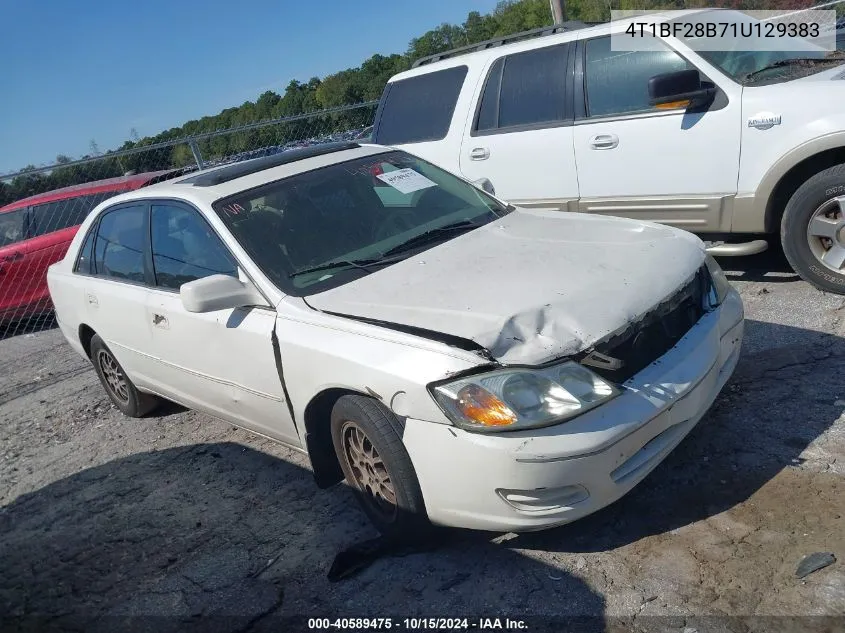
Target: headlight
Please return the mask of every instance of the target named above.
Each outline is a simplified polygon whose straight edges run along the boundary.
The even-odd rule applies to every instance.
[[[711,255],[707,255],[705,261],[711,280],[710,287],[708,293],[708,304],[711,309],[719,306],[723,302],[731,288],[731,286],[724,272],[716,261]]]
[[[432,395],[450,419],[458,426],[470,431],[487,432],[518,430],[548,426],[568,420],[600,405],[618,395],[620,391],[613,385],[576,362],[568,361],[564,363],[540,369],[504,369],[464,378],[432,387]]]

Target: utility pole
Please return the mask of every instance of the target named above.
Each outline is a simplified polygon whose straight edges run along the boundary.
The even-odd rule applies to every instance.
[[[566,21],[565,0],[550,0],[550,6],[554,24],[560,24]]]

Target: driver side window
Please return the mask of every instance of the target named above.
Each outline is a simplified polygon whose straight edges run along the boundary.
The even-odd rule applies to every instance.
[[[640,51],[611,50],[611,35],[587,40],[585,46],[585,87],[589,117],[622,115],[653,110],[649,103],[648,80],[655,75],[694,68],[684,58],[656,38],[642,38]]]
[[[178,290],[182,284],[215,274],[222,274],[238,277],[237,265],[225,246],[210,226],[195,210],[180,206],[163,204],[152,206],[151,229],[151,244],[156,287]]]

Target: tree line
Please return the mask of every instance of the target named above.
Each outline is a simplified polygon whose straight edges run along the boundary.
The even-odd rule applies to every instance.
[[[76,166],[58,167],[47,173],[26,174],[33,166],[26,167],[10,182],[0,182],[0,206],[31,195],[65,186],[122,175],[128,171],[144,172],[193,164],[193,156],[187,143],[156,149],[118,158],[108,156],[115,151],[134,149],[265,120],[294,116],[344,105],[364,103],[379,99],[390,76],[407,69],[419,58],[490,39],[552,24],[549,0],[502,0],[489,15],[472,10],[462,24],[443,24],[413,39],[404,53],[388,55],[375,54],[357,67],[343,70],[322,78],[314,77],[307,81],[291,80],[282,92],[266,91],[256,99],[162,132],[154,136],[141,138],[132,129],[129,139],[119,147],[101,154],[95,142],[91,142],[91,153],[82,158],[102,156],[101,160]],[[212,137],[198,143],[204,159],[220,158],[248,150],[367,125],[373,114],[371,107],[294,122]],[[724,0],[717,2],[704,0],[565,0],[567,21],[600,22],[609,20],[611,9],[632,10],[697,8],[719,6],[742,9],[789,9],[813,6],[813,2],[805,0]],[[70,157],[59,155],[56,164],[70,162]]]

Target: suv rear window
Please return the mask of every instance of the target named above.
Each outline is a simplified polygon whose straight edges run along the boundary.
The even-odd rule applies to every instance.
[[[481,132],[520,126],[546,126],[564,121],[566,117],[566,93],[568,44],[561,44],[510,55],[500,58],[492,65],[482,97],[475,130]]]
[[[380,114],[374,130],[373,143],[391,145],[415,142],[440,140],[446,136],[467,71],[467,66],[459,66],[402,80],[388,84],[382,99]]]

